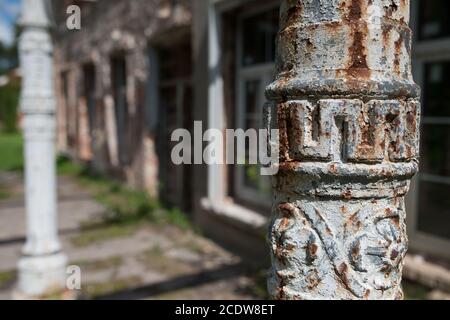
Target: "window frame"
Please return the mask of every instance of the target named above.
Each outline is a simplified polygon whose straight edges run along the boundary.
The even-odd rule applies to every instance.
[[[414,77],[417,84],[423,89],[426,63],[445,61],[450,61],[450,37],[426,40],[420,40],[418,34],[420,21],[419,14],[420,2],[415,0],[412,4],[412,14],[411,27],[414,31],[413,66]],[[419,173],[413,178],[411,185],[411,189],[406,202],[409,217],[408,226],[408,230],[411,240],[411,249],[421,251],[450,259],[450,253],[448,249],[450,246],[450,240],[433,235],[419,230],[418,222],[419,212],[420,178],[428,175]],[[435,122],[436,118],[430,117],[422,117],[421,122],[433,125],[440,125]],[[424,108],[423,93],[421,98],[422,108]]]
[[[258,107],[261,112],[260,123],[260,128],[263,128],[262,110],[263,106],[266,101],[264,93],[266,85],[270,84],[273,80],[275,73],[275,61],[256,64],[249,66],[245,66],[242,62],[244,46],[243,45],[243,26],[245,19],[253,17],[259,14],[273,10],[279,7],[276,3],[268,3],[260,7],[245,11],[239,14],[237,18],[237,26],[236,30],[237,42],[236,50],[235,87],[236,92],[235,111],[235,122],[237,128],[247,129],[245,124],[246,116],[245,93],[245,86],[248,81],[256,80],[261,82],[258,95]],[[272,196],[264,195],[253,188],[245,185],[245,165],[236,165],[233,171],[234,181],[235,199],[244,201],[258,205],[262,205],[269,208],[272,204]],[[270,180],[268,182],[270,187]]]

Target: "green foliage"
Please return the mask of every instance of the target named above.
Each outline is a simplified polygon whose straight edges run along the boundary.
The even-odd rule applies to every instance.
[[[5,186],[1,185],[0,186],[0,200],[3,200],[8,198],[11,197],[11,193],[9,192]]]
[[[130,277],[117,279],[113,279],[109,281],[98,283],[87,284],[83,286],[83,293],[86,299],[94,299],[101,296],[115,292],[121,291],[129,288],[133,288],[140,285],[142,283],[142,279],[137,276]]]
[[[82,270],[87,271],[91,271],[91,270],[95,271],[102,270],[115,269],[119,267],[123,264],[123,257],[121,256],[111,256],[113,257],[108,257],[103,259],[97,260],[84,260],[71,262],[71,265],[75,265],[80,267]]]
[[[2,271],[4,272],[0,272],[0,288],[7,286],[9,284],[15,280],[16,275],[15,271]]]
[[[2,131],[8,133],[13,133],[17,131],[18,107],[19,102],[20,86],[16,83],[11,83],[4,86],[0,87],[0,121],[2,125]]]
[[[79,247],[84,247],[97,243],[105,241],[112,239],[121,238],[127,237],[132,235],[136,230],[135,226],[112,225],[108,225],[98,229],[85,230],[81,233],[75,237],[71,238],[71,242],[74,246]]]
[[[105,225],[125,225],[134,224],[142,222],[149,222],[159,224],[171,224],[177,226],[182,229],[188,229],[192,228],[191,224],[187,216],[177,208],[167,209],[156,199],[150,197],[147,192],[135,190],[123,185],[123,183],[116,181],[94,173],[92,171],[77,164],[72,163],[68,158],[60,157],[58,160],[58,173],[75,176],[78,178],[81,184],[92,191],[98,201],[104,205],[107,209],[100,224]],[[100,223],[94,222],[98,225]]]
[[[79,165],[72,162],[68,157],[64,156],[59,156],[57,159],[57,173],[60,175],[70,175],[74,176],[78,175],[82,175],[83,171],[83,167]]]
[[[23,171],[23,142],[21,134],[15,133],[0,133],[0,171]]]
[[[192,227],[191,223],[186,215],[180,209],[176,208],[173,208],[166,211],[166,219],[168,223],[175,225],[179,227],[184,230],[187,230],[192,228]]]
[[[15,33],[16,35],[14,43],[11,45],[7,45],[0,41],[0,76],[15,68],[18,66],[18,47],[17,38],[18,40],[19,27],[15,24]]]

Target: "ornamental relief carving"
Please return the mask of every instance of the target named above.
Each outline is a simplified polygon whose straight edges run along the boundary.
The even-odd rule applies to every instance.
[[[401,267],[407,244],[404,216],[403,198],[365,202],[325,201],[313,203],[307,200],[279,203],[272,225],[270,236],[274,262],[272,292],[278,292],[278,299],[292,298],[303,299],[311,299],[310,295],[328,298],[343,296],[349,299],[376,299],[382,296],[394,299],[400,298],[402,294],[399,286],[401,279]]]
[[[322,162],[337,161],[356,163],[408,162],[418,158],[419,150],[418,140],[419,128],[420,106],[418,100],[371,100],[365,103],[361,100],[341,99],[325,99],[315,102],[304,100],[295,100],[277,105],[277,126],[280,130],[280,155],[283,161],[318,161]],[[273,123],[268,126],[274,127]]]

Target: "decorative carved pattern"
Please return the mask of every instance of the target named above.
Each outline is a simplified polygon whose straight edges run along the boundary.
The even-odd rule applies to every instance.
[[[385,199],[376,204],[369,202],[322,201],[317,203],[301,200],[291,203],[283,202],[278,205],[277,214],[273,222],[270,236],[275,264],[271,286],[278,299],[311,299],[315,298],[328,299],[338,298],[359,299],[400,298],[402,294],[400,288],[402,260],[406,252],[406,233],[404,221],[403,199]]]
[[[384,161],[399,162],[410,161],[418,156],[418,140],[419,130],[418,126],[419,108],[419,103],[415,100],[402,101],[398,100],[374,100],[364,103],[360,100],[334,99],[336,100],[324,99],[315,103],[305,100],[290,101],[279,107],[278,121],[281,137],[285,137],[285,143],[289,144],[282,150],[289,151],[283,154],[286,160],[303,161],[333,161],[373,163],[380,163]]]

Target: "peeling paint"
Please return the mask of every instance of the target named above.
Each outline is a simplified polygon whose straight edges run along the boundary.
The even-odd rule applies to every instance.
[[[410,60],[411,32],[408,27],[409,0],[340,0],[318,1],[302,0],[294,1],[284,0],[281,9],[281,25],[278,43],[278,74],[276,80],[266,89],[266,95],[273,105],[277,105],[277,117],[271,118],[270,127],[280,129],[280,170],[273,183],[275,196],[270,238],[273,267],[268,287],[275,299],[397,299],[403,297],[400,285],[403,260],[407,247],[404,198],[409,189],[410,179],[418,170],[420,105],[418,87],[412,80]]]

